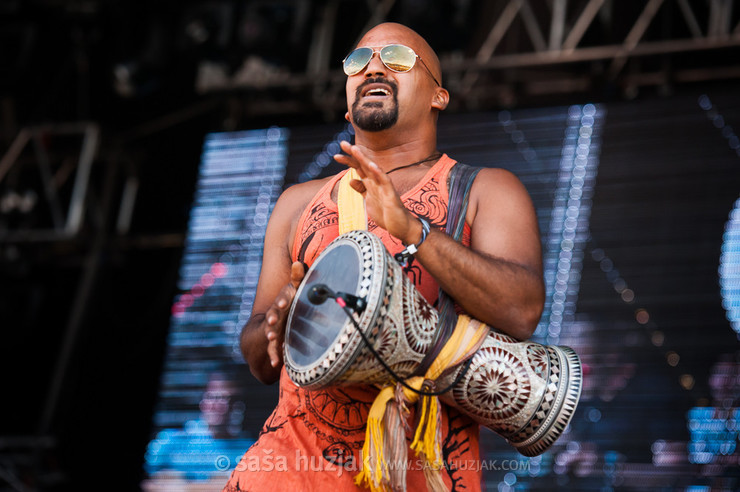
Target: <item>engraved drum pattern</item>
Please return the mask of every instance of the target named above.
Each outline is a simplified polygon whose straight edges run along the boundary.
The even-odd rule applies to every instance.
[[[582,382],[582,371],[579,357],[570,347],[545,346],[532,342],[521,342],[493,330],[473,357],[469,368],[460,382],[450,391],[440,397],[446,403],[456,407],[478,422],[502,436],[524,456],[538,456],[552,445],[562,433],[572,417],[580,397]],[[464,367],[460,366],[436,383],[438,388],[450,385]]]

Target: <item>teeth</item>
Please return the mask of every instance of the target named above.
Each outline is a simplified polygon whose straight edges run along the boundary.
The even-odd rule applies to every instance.
[[[384,89],[380,88],[376,89],[374,89],[368,92],[367,95],[390,95],[390,92]]]

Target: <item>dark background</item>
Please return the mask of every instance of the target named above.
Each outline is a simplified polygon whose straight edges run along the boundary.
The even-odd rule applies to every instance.
[[[5,152],[23,128],[72,122],[94,122],[101,130],[100,145],[92,171],[82,226],[74,236],[33,239],[9,233],[45,228],[50,219],[42,209],[3,211],[0,217],[0,302],[2,398],[5,418],[0,421],[1,484],[13,491],[11,476],[37,490],[75,490],[87,484],[117,490],[136,490],[143,475],[141,463],[149,439],[175,284],[204,135],[208,132],[284,126],[341,125],[344,112],[342,75],[337,68],[379,3],[355,1],[126,1],[2,0],[0,4],[0,149]],[[453,101],[447,113],[475,115],[493,111],[596,102],[608,108],[587,248],[577,312],[593,327],[592,347],[619,347],[611,361],[596,361],[615,368],[613,378],[602,381],[602,422],[588,431],[595,442],[609,442],[609,435],[626,433],[686,442],[685,413],[689,407],[715,404],[708,381],[714,363],[725,359],[737,366],[737,339],[722,311],[717,274],[723,229],[740,189],[740,158],[698,99],[706,93],[729,126],[740,129],[737,59],[738,2],[727,2],[728,33],[716,26],[714,2],[689,2],[703,33],[727,41],[714,49],[688,49],[630,58],[615,75],[610,72],[612,57],[560,64],[502,65],[482,70],[473,84],[467,87],[461,67],[470,67],[497,19],[504,15],[509,2],[440,2],[396,1],[383,17],[415,27],[440,54]],[[602,10],[579,47],[612,46],[623,42],[642,11],[643,1]],[[649,43],[692,38],[677,1],[664,1],[641,40]],[[248,58],[261,67],[248,73],[279,73],[266,81],[198,89],[198,70],[211,63],[231,78]],[[514,21],[494,54],[504,57],[533,51],[521,16]],[[120,232],[115,226],[126,179],[135,178],[140,185],[129,229]],[[622,301],[593,250],[605,251],[635,294],[633,302]],[[545,37],[556,2],[530,2]],[[38,181],[0,179],[0,196],[40,187]],[[325,18],[334,19],[332,37],[323,51],[313,48]],[[61,161],[72,146],[47,137],[48,151]],[[571,28],[589,2],[570,2],[565,23]],[[635,322],[635,309],[648,308],[651,320],[647,326]],[[634,460],[650,464],[650,450],[636,445]],[[632,398],[616,399],[605,388],[626,388]],[[306,60],[324,53],[327,63],[312,69]],[[692,464],[697,484],[709,484],[706,473]],[[679,384],[680,376],[691,373],[695,382],[689,390]],[[665,364],[669,351],[682,356],[678,367]],[[627,471],[624,487],[645,487]],[[665,335],[663,345],[653,343],[655,330]],[[59,400],[49,395],[59,377]],[[723,481],[718,485],[737,488],[737,481]],[[738,386],[730,388],[735,407]],[[28,151],[19,160],[32,162]]]

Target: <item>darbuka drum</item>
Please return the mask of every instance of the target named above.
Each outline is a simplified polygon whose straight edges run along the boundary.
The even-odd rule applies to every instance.
[[[323,251],[306,274],[296,293],[287,322],[284,357],[287,373],[296,384],[312,389],[329,386],[388,382],[391,378],[366,347],[356,328],[338,304],[332,302],[315,305],[308,301],[308,290],[315,284],[325,284],[334,291],[347,293],[366,299],[367,306],[361,315],[355,318],[363,332],[386,363],[402,378],[410,376],[423,360],[437,333],[438,314],[418,292],[376,235],[365,231],[352,231],[337,238]]]
[[[297,292],[289,314],[285,339],[285,364],[288,374],[295,383],[310,390],[329,386],[392,382],[392,378],[367,348],[357,330],[340,306],[332,301],[317,305],[310,302],[308,296],[311,286],[325,284],[334,291],[347,293],[366,299],[367,307],[355,319],[375,350],[399,377],[405,378],[423,373],[422,362],[437,341],[438,314],[418,292],[376,235],[366,231],[353,231],[337,238],[324,250],[309,270]],[[464,370],[459,382],[440,398],[504,437],[525,456],[534,456],[543,452],[559,437],[572,417],[580,396],[582,376],[579,358],[571,348],[545,346],[532,342],[521,342],[492,330],[472,359],[466,371],[463,365],[452,369],[437,382],[437,388],[446,388]]]

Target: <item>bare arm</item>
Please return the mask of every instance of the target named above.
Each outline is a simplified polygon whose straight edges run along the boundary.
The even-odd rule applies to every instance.
[[[471,248],[465,248],[445,234],[434,230],[414,255],[437,280],[445,291],[450,293],[468,314],[518,339],[529,339],[539,321],[544,303],[544,288],[540,241],[535,212],[528,194],[517,178],[503,170],[485,169],[480,172],[473,186],[467,220],[472,225]],[[413,235],[414,223],[406,240],[413,241],[421,237]]]
[[[283,339],[288,312],[297,288],[304,275],[304,267],[299,261],[291,264],[290,249],[295,232],[296,221],[308,201],[313,195],[316,184],[305,184],[292,187],[285,191],[278,200],[268,223],[264,244],[263,261],[250,319],[243,327],[240,339],[241,351],[253,375],[264,384],[271,384],[278,380],[282,366]]]
[[[544,303],[544,288],[540,242],[535,213],[528,194],[517,178],[503,170],[485,169],[480,172],[472,188],[467,220],[472,226],[471,248],[466,248],[439,231],[432,231],[415,256],[437,281],[461,306],[468,314],[518,339],[525,339],[531,336],[540,318]],[[370,162],[357,147],[343,144],[342,148],[349,155],[337,157],[338,161],[358,169],[363,182],[353,181],[352,186],[365,196],[369,215],[378,225],[407,244],[417,243],[421,236],[421,225],[409,211],[404,208],[388,176]]]

